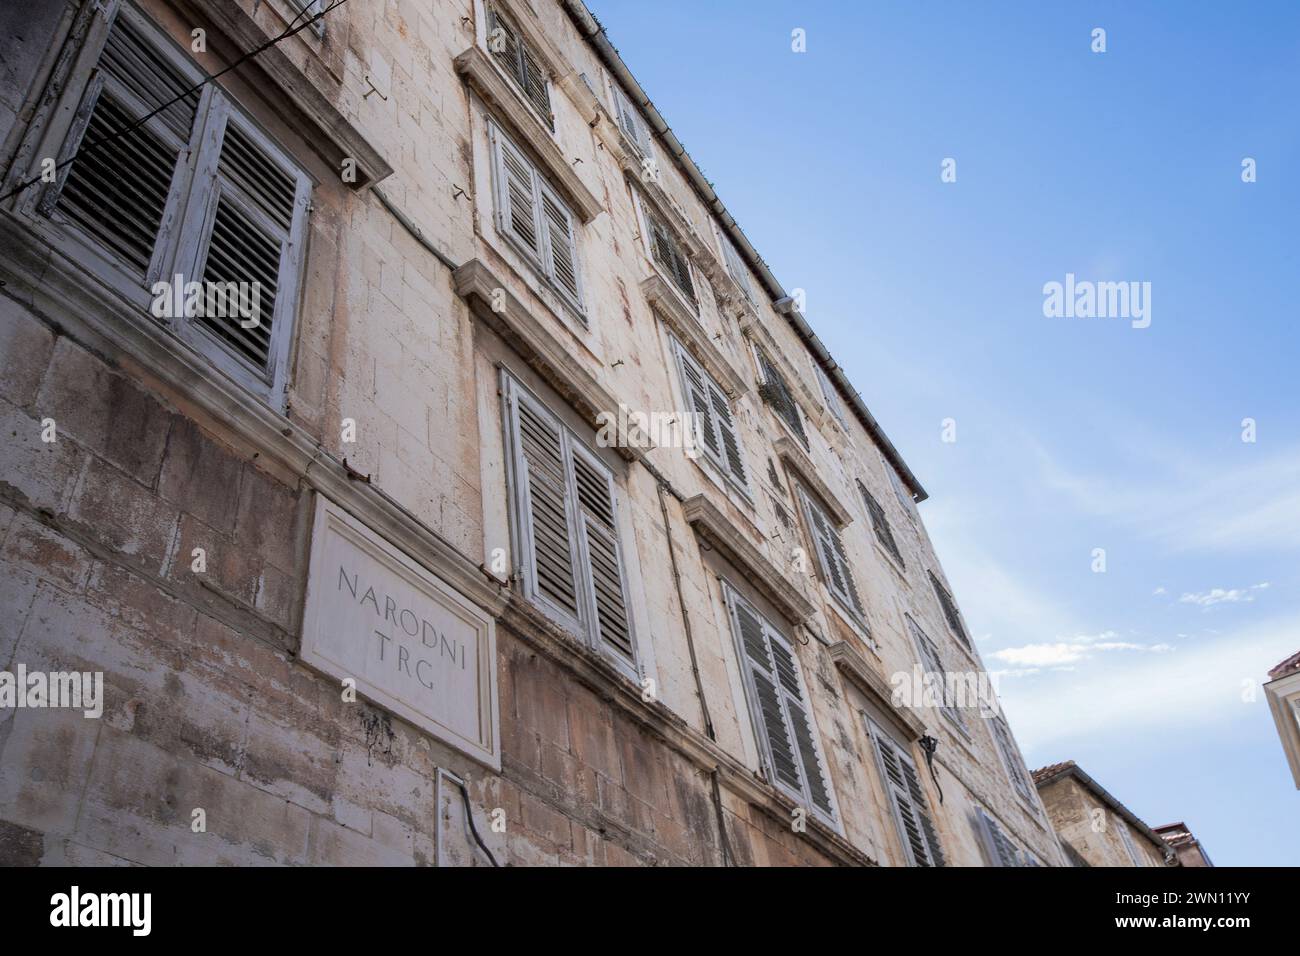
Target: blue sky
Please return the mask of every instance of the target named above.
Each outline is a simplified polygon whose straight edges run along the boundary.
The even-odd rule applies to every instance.
[[[1300,340],[1294,306],[1300,190],[1300,8],[1290,4],[1141,3],[719,2],[588,0],[623,56],[785,287],[806,289],[807,315],[932,496],[921,511],[989,668],[1001,671],[1003,699],[1031,767],[1072,758],[1151,825],[1186,820],[1218,864],[1300,865],[1299,801],[1262,693],[1248,691],[1300,644]],[[1151,327],[1137,330],[1125,319],[1044,318],[1042,286],[1069,273],[1086,280],[1151,282]],[[1092,28],[1107,30],[1105,54],[1090,51]],[[792,29],[806,30],[807,53],[790,52]],[[1241,182],[1242,158],[1256,160],[1258,182]],[[957,182],[940,182],[940,162],[956,159]],[[957,442],[941,442],[941,421],[955,419]],[[1093,548],[1106,549],[1106,573],[1093,573]],[[1245,417],[1257,421],[1257,441],[1241,441]]]

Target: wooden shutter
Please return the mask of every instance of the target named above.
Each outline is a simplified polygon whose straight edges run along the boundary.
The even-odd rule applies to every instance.
[[[928,575],[937,598],[950,628],[962,641],[969,648],[970,642],[956,608],[954,600],[932,571],[927,571]]]
[[[739,438],[726,394],[674,337],[672,342],[682,379],[683,391],[698,424],[698,438],[705,454],[717,467],[748,491],[748,482]]]
[[[541,114],[550,129],[554,130],[554,118],[551,112],[546,72],[540,59],[511,23],[493,8],[488,7],[488,40],[489,50],[525,96]]]
[[[813,727],[813,719],[804,695],[798,666],[792,651],[782,636],[768,625],[769,646],[775,666],[775,672],[785,706],[789,727],[792,731],[806,784],[805,795],[814,807],[827,816],[835,815]]]
[[[747,268],[741,259],[737,250],[728,237],[718,229],[719,241],[723,249],[725,261],[729,272],[746,297],[751,303],[755,303],[755,297]]]
[[[310,186],[306,176],[273,157],[234,111],[228,111],[203,241],[194,271],[208,291],[204,316],[197,321],[231,352],[265,376],[272,374],[276,360],[278,323],[291,322]],[[213,315],[219,311],[210,284],[253,284],[259,289],[258,312],[253,320],[238,314]]]
[[[631,664],[635,658],[615,517],[615,499],[612,478],[607,468],[591,453],[576,442],[571,442],[573,480],[581,519],[580,525],[594,624],[592,634]]]
[[[976,808],[976,828],[982,842],[987,860],[991,866],[1004,867],[1016,867],[1021,865],[1021,854],[1017,847],[993,817],[981,808]]]
[[[664,223],[653,213],[642,205],[650,232],[650,245],[654,260],[669,276],[682,293],[694,305],[698,305],[691,277],[690,268],[686,258],[683,254],[675,237]]]
[[[513,387],[507,392],[512,418],[511,426],[516,452],[514,477],[520,509],[519,530],[530,596],[543,598],[573,624],[581,621],[581,593],[576,572],[574,532],[562,427],[549,413],[519,388]]]
[[[895,494],[904,512],[914,525],[918,519],[916,503],[909,492],[904,488],[902,481],[895,467],[890,462],[885,462],[884,466],[892,485]]]
[[[886,549],[901,565],[905,566],[905,562],[895,539],[883,508],[859,480],[858,487],[868,510],[872,526],[878,540]]]
[[[936,675],[942,684],[944,696],[941,705],[942,712],[965,732],[966,728],[965,721],[960,709],[947,698],[948,686],[945,679],[947,672],[937,648],[927,635],[920,628],[909,614],[905,616],[908,627],[923,664],[928,672]]]
[[[786,423],[796,435],[805,448],[809,448],[809,442],[797,404],[784,379],[766,354],[760,348],[757,353],[764,383],[759,392],[769,405]]]
[[[828,375],[821,365],[814,362],[814,368],[826,404],[838,422],[843,426],[847,426],[847,422],[844,407],[836,390]]]
[[[550,187],[541,182],[541,198],[544,215],[542,219],[550,268],[547,273],[558,289],[576,306],[580,306],[581,298],[577,262],[576,244],[571,213]]]
[[[154,49],[130,16],[120,12],[108,34],[98,65],[100,72],[89,88],[78,112],[87,115],[79,140],[75,134],[64,144],[64,157],[80,152],[60,180],[43,199],[40,210],[47,215],[53,207],[123,260],[139,275],[145,276],[153,259],[168,199],[184,170],[177,168],[181,150],[189,144],[200,94],[176,102],[135,130],[96,147],[95,143],[122,131],[194,84]]]
[[[628,140],[638,153],[644,155],[651,155],[651,142],[648,126],[635,108],[630,99],[619,86],[613,86],[617,116],[619,123]]]
[[[822,508],[804,488],[800,487],[800,496],[814,541],[814,549],[818,553],[825,582],[832,593],[853,615],[859,622],[863,621],[862,605],[850,567],[839,534]]]
[[[868,721],[869,730],[875,747],[878,766],[893,812],[900,837],[908,860],[912,866],[943,866],[945,861],[916,767],[910,756],[879,728]]]
[[[1033,786],[1029,779],[1007,725],[1002,717],[994,717],[990,722],[993,729],[993,734],[1007,773],[1018,795],[1028,803],[1033,804]]]
[[[540,264],[542,257],[542,230],[539,213],[539,192],[536,174],[531,164],[494,124],[491,131],[497,162],[497,179],[498,225],[501,230],[515,240],[534,261]]]

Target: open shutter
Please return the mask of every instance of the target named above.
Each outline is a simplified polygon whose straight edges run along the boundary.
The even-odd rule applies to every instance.
[[[487,40],[489,49],[502,67],[511,77],[524,95],[539,111],[550,128],[554,130],[554,119],[551,112],[546,72],[537,56],[520,36],[515,27],[494,9],[488,7]]]
[[[206,295],[204,315],[198,320],[223,346],[266,378],[274,374],[279,350],[278,323],[291,323],[297,284],[299,258],[310,186],[305,176],[271,157],[233,112],[228,112],[204,240],[194,272],[204,284]],[[257,289],[255,314],[250,296],[243,290]]]
[[[678,242],[666,225],[648,209],[644,209],[645,215],[650,232],[650,245],[654,260],[670,277],[674,283],[693,306],[698,304],[691,277],[689,263],[680,249]]]
[[[833,594],[861,621],[863,616],[861,601],[838,533],[821,507],[804,489],[800,487],[800,496],[803,502],[806,516],[813,534],[826,584]]]
[[[764,399],[792,430],[805,448],[809,448],[809,440],[804,428],[798,406],[784,379],[766,354],[760,348],[757,352],[763,379],[760,393]]]
[[[509,399],[514,419],[512,426],[517,449],[515,478],[520,506],[520,528],[522,551],[531,592],[548,602],[572,622],[580,622],[580,591],[575,570],[575,552],[562,428],[551,415],[517,388],[510,388]]]
[[[546,236],[546,246],[551,267],[549,274],[560,291],[568,297],[574,305],[580,306],[581,299],[577,265],[576,246],[571,216],[565,205],[546,185],[542,184],[541,193],[543,212],[542,221]]]
[[[575,492],[579,508],[580,524],[594,614],[594,634],[605,644],[631,664],[636,662],[615,520],[615,500],[612,477],[604,465],[576,442],[570,442]]]
[[[748,487],[748,481],[739,438],[731,412],[729,401],[723,392],[710,380],[708,386],[714,413],[714,421],[720,436],[724,467],[739,484]]]
[[[48,215],[53,207],[144,276],[153,259],[169,195],[183,170],[178,170],[178,159],[190,140],[200,94],[176,102],[138,128],[98,146],[93,145],[117,134],[194,84],[154,50],[129,15],[120,12],[110,30],[99,63],[99,73],[88,88],[78,112],[81,135],[66,139],[60,159],[81,151],[43,198],[39,210]]]
[[[905,851],[913,866],[943,866],[945,862],[915,765],[909,756],[876,726],[868,724],[875,747],[882,779],[888,794]]]
[[[798,793],[803,794],[803,782],[774,674],[774,668],[762,620],[745,602],[733,593],[729,592],[733,622],[743,653],[742,662],[748,671],[755,699],[750,701],[763,734],[764,763],[776,781]]]
[[[542,246],[537,177],[531,165],[498,128],[492,126],[492,137],[497,163],[498,227],[518,242],[536,262],[541,263]]]
[[[872,526],[878,540],[886,549],[900,564],[905,566],[905,562],[895,539],[883,508],[859,480],[858,486],[869,513]]]
[[[697,437],[702,444],[706,455],[715,461],[720,461],[722,457],[722,449],[715,425],[713,410],[705,373],[679,343],[674,340],[674,347],[682,377],[684,393],[691,410],[696,417]]]
[[[551,110],[546,72],[538,58],[526,44],[521,44],[521,62],[522,86],[526,96],[543,116],[549,128],[554,129],[554,119]]]
[[[805,795],[813,806],[829,817],[834,817],[834,810],[813,728],[813,718],[806,702],[797,664],[793,654],[782,638],[768,627],[769,645],[785,707],[789,726],[793,733],[806,784]]]

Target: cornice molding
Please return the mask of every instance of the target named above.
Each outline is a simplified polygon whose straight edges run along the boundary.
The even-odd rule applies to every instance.
[[[926,724],[910,709],[896,706],[893,702],[891,688],[885,680],[859,651],[849,642],[841,640],[829,646],[826,651],[845,680],[852,684],[878,708],[893,718],[909,735],[909,740],[917,740],[926,733]]]
[[[747,382],[734,368],[708,334],[698,318],[688,310],[678,295],[661,275],[655,272],[641,282],[640,288],[655,311],[700,364],[705,368],[731,399],[736,400],[747,392]]]
[[[828,508],[830,516],[838,529],[842,529],[853,521],[853,516],[820,476],[811,460],[800,445],[788,435],[784,435],[772,443],[777,455],[808,489],[814,493]]]

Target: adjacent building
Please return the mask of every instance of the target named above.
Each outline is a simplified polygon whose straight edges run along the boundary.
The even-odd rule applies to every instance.
[[[0,8],[0,677],[0,857],[6,863],[584,865],[1063,865],[1067,861],[918,512],[924,487],[579,0],[402,2],[48,0]],[[1140,823],[1108,806],[1140,854],[1160,862]]]
[[[1190,831],[1185,823],[1179,822],[1155,827],[1154,830],[1176,853],[1177,865],[1185,867],[1210,867],[1214,865],[1201,844]]]
[[[1270,669],[1268,675],[1269,681],[1264,684],[1264,689],[1291,773],[1298,789],[1300,789],[1300,651]]]
[[[1075,866],[1123,866],[1154,867],[1180,864],[1173,850],[1160,833],[1149,827],[1084,771],[1073,761],[1065,761],[1033,771],[1035,785],[1067,855]]]

